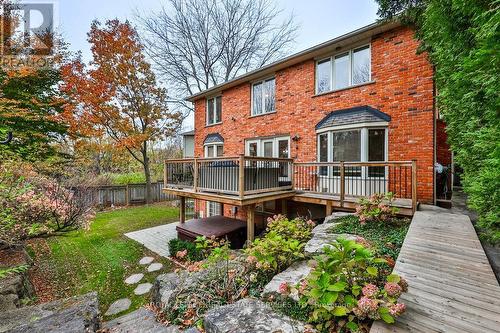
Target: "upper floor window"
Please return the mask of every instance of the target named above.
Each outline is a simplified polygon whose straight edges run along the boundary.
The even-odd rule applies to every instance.
[[[338,54],[334,56],[317,61],[316,68],[316,93],[322,93],[368,82],[371,80],[371,61],[370,44],[362,47],[357,48]]]
[[[207,111],[206,113],[207,125],[211,125],[221,123],[222,121],[222,96],[218,96],[211,98],[207,99]]]
[[[275,78],[269,79],[254,83],[252,86],[252,110],[251,112],[252,116],[262,114],[275,112]]]

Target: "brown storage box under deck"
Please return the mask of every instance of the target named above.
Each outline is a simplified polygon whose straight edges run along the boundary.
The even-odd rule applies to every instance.
[[[208,238],[213,236],[217,238],[227,238],[231,244],[231,248],[242,248],[246,239],[246,222],[241,220],[231,218],[223,216],[212,216],[212,217],[197,219],[193,219],[189,220],[184,223],[180,223],[176,228],[179,239],[190,241],[194,241],[198,236],[204,236]]]

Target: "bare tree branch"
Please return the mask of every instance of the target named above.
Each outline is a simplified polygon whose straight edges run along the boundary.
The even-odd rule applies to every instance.
[[[158,13],[147,14],[141,13],[136,14],[142,29],[141,36],[147,52],[159,74],[169,83],[169,93],[180,98],[204,90],[276,60],[288,53],[296,36],[298,28],[292,15],[282,22],[278,22],[278,17],[282,16],[282,11],[275,6],[271,0],[168,0],[168,4]]]

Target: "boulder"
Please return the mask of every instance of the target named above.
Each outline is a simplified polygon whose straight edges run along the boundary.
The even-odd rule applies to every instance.
[[[264,296],[275,293],[278,293],[278,289],[281,283],[285,282],[293,286],[297,284],[309,274],[311,270],[311,268],[306,260],[300,261],[293,264],[288,268],[284,271],[274,276],[272,280],[266,285],[263,291]],[[296,301],[299,299],[297,294],[292,294],[290,297]]]
[[[349,216],[354,216],[354,213],[342,212],[333,212],[333,213],[325,218],[324,223],[332,223],[335,222],[333,221],[342,217]]]
[[[306,256],[311,256],[319,254],[323,252],[323,248],[328,246],[329,247],[331,243],[336,241],[337,238],[343,238],[349,240],[355,240],[357,237],[357,235],[349,234],[335,234],[326,232],[314,235],[312,239],[307,242],[304,248],[304,252]]]
[[[150,333],[181,333],[182,331],[176,326],[166,326],[156,321],[155,314],[146,308],[141,308],[137,310],[103,324],[103,330],[115,333],[147,332]]]
[[[89,332],[96,332],[100,327],[98,304],[97,293],[94,292],[84,295],[33,306],[19,308],[11,311],[0,312],[0,332],[19,333],[17,332],[43,333],[47,332],[56,333]]]
[[[304,332],[306,329],[304,324],[288,317],[277,313],[270,307],[261,301],[254,299],[246,298],[235,303],[211,309],[204,315],[204,327],[207,333],[231,333],[235,332],[242,333],[293,333]]]

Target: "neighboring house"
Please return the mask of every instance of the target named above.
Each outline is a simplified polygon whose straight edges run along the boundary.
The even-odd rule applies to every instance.
[[[435,203],[436,197],[434,166],[436,162],[447,164],[451,156],[445,141],[444,125],[439,119],[435,106],[434,70],[426,54],[417,52],[419,44],[410,28],[392,22],[373,24],[318,45],[189,97],[195,107],[194,154],[199,160],[195,164],[184,163],[184,171],[180,172],[178,163],[169,167],[167,192],[197,199],[196,209],[203,215],[221,214],[243,218],[257,205],[257,211],[271,213],[280,211],[302,215],[309,214],[317,217],[334,209],[353,209],[355,200],[379,192],[395,192],[402,210],[410,214],[416,209],[416,202]],[[275,159],[234,159],[241,154]],[[226,159],[205,162],[201,158],[218,158]],[[233,206],[247,206],[240,210]]]
[[[195,155],[195,148],[194,150],[195,144],[194,139],[195,131],[193,130],[191,131],[185,132],[181,134],[183,138],[183,157],[186,158],[194,157]]]

